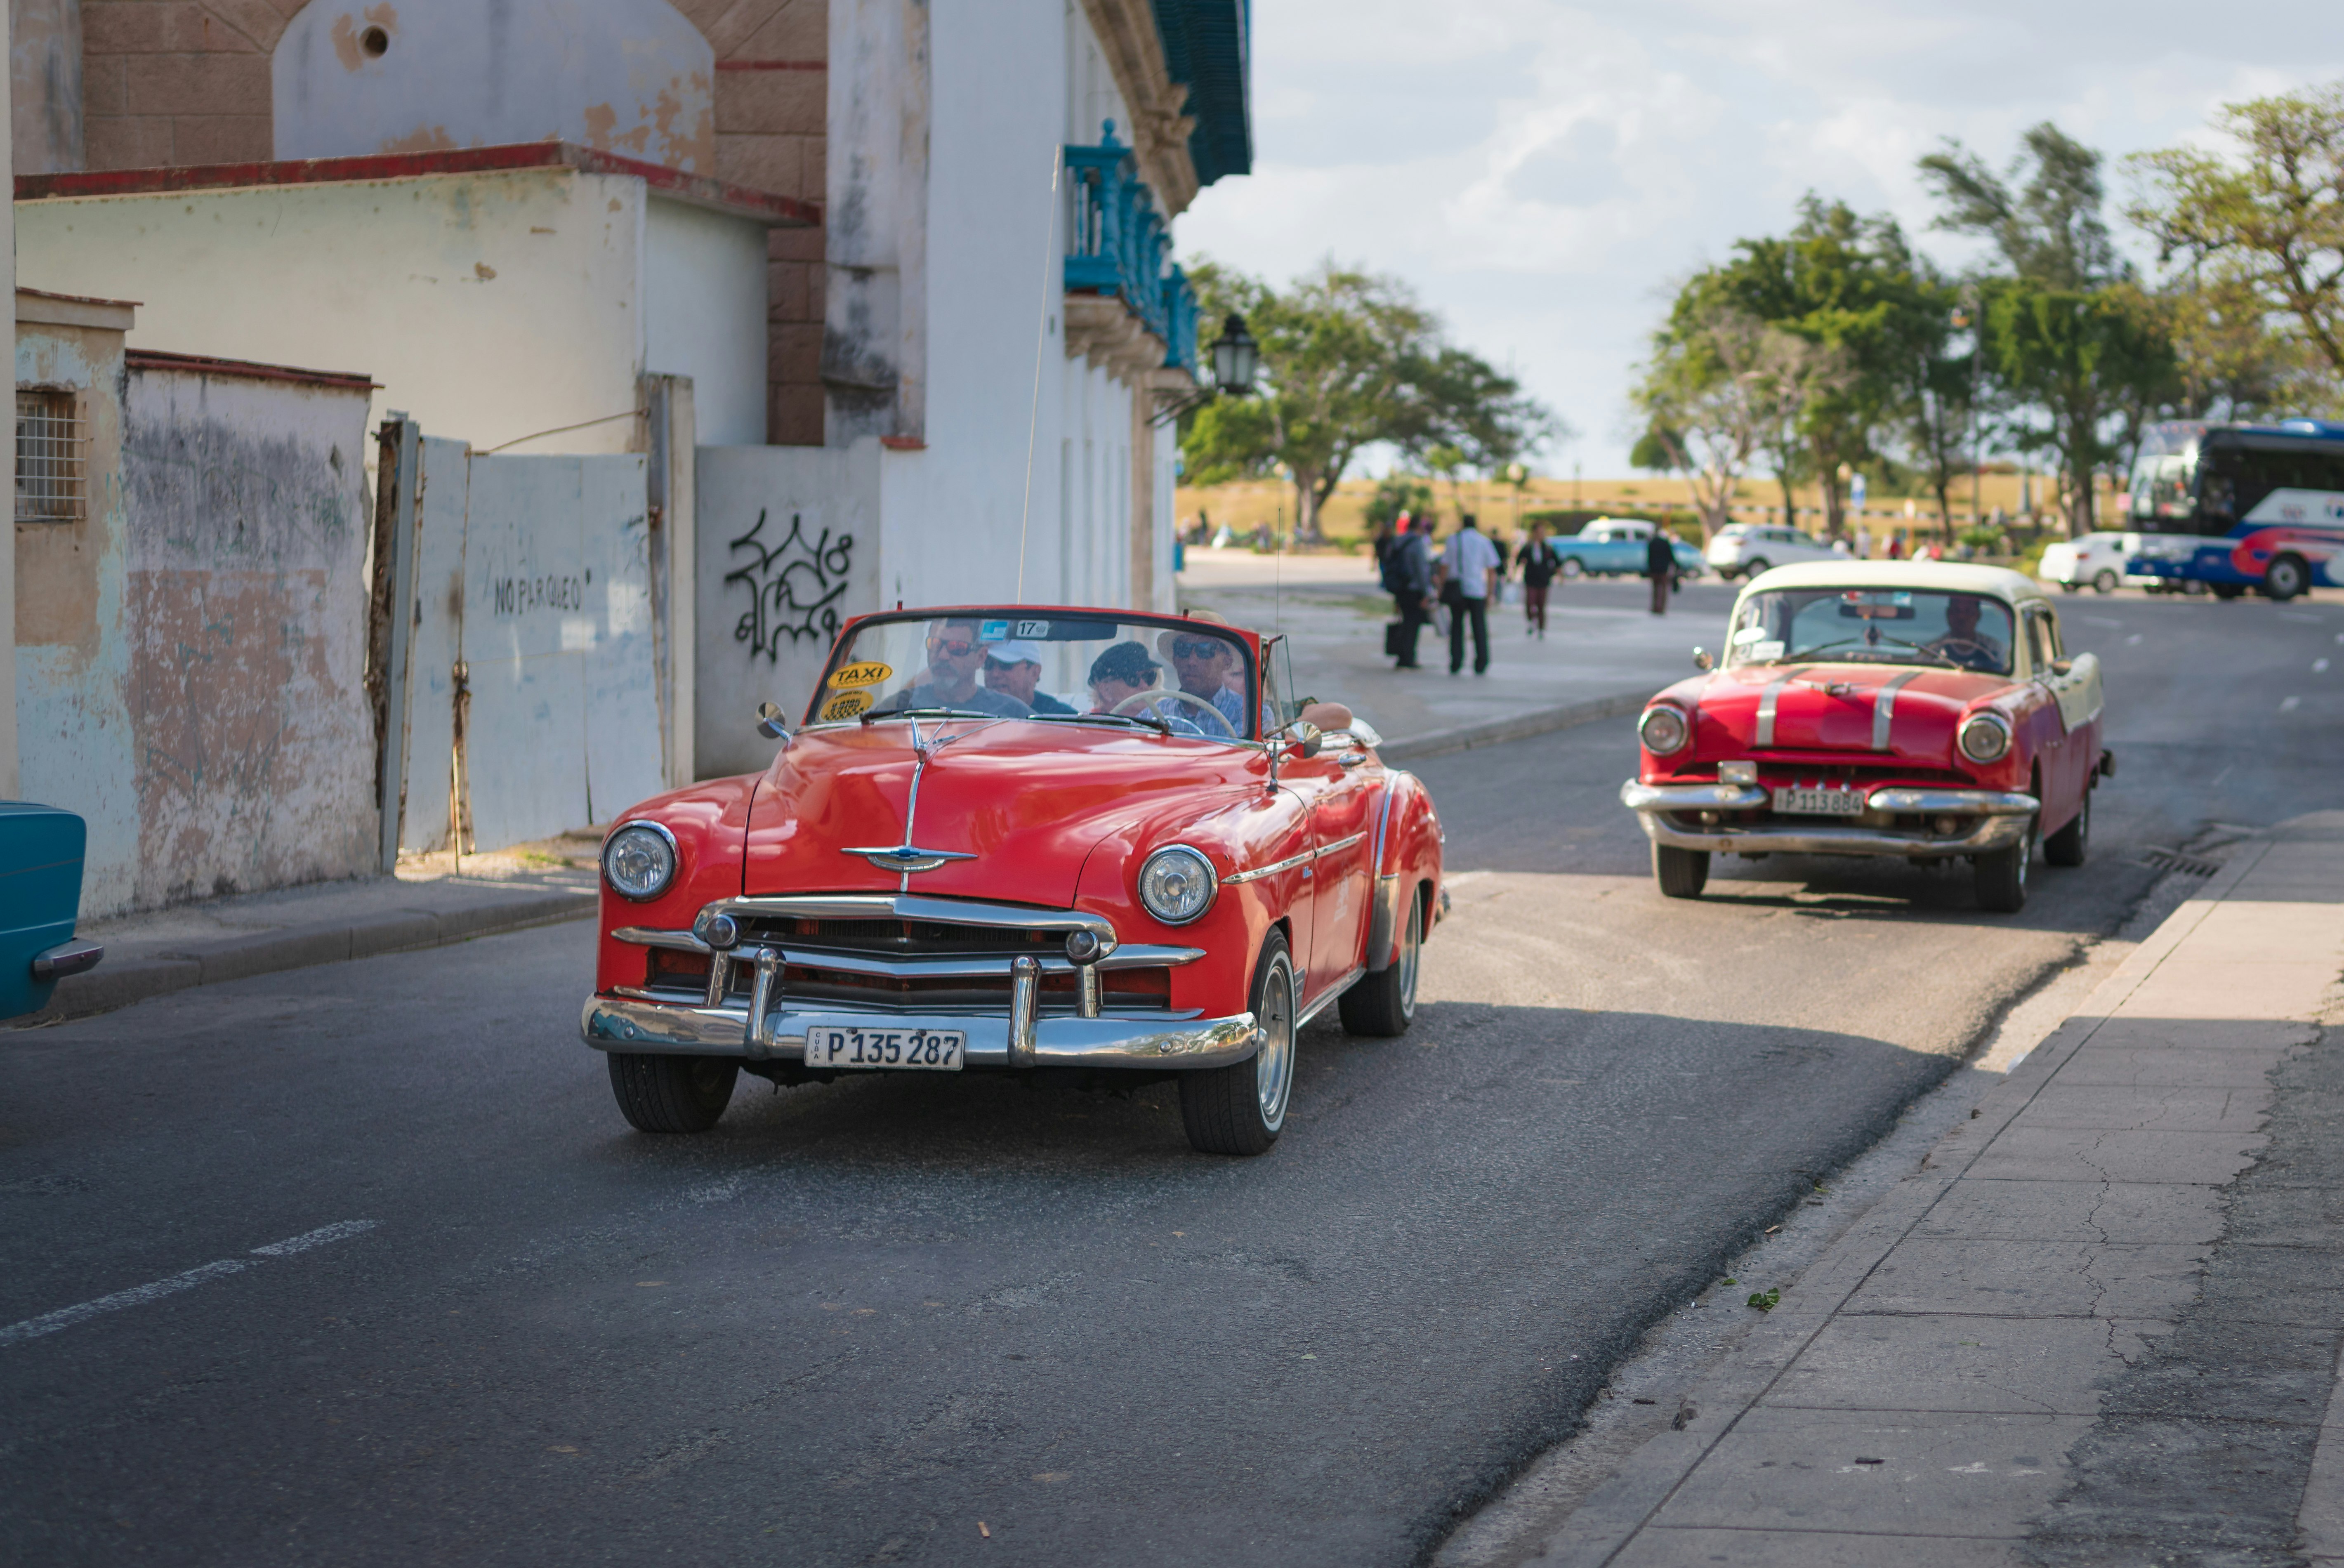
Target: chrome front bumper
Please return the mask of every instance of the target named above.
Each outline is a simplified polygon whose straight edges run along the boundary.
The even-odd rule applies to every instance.
[[[1139,1017],[1040,1017],[1014,1030],[1012,1017],[999,1014],[917,1015],[773,1010],[752,1031],[748,1007],[706,1005],[598,996],[588,998],[581,1012],[581,1036],[588,1045],[605,1051],[726,1057],[753,1061],[803,1060],[806,1029],[824,1026],[962,1031],[967,1038],[963,1059],[971,1066],[1183,1069],[1216,1067],[1244,1060],[1259,1049],[1259,1031],[1250,1012],[1218,1019],[1152,1020]]]
[[[1874,855],[1927,858],[1970,855],[2006,848],[2022,841],[2041,805],[2036,798],[2022,793],[1891,786],[1873,789],[1865,799],[1868,813],[1967,819],[1967,832],[1945,834],[1860,824],[1844,825],[1832,821],[1775,821],[1741,824],[1722,823],[1690,828],[1666,819],[1672,813],[1762,809],[1771,805],[1769,791],[1759,785],[1719,784],[1649,785],[1631,779],[1621,787],[1622,803],[1638,813],[1646,834],[1654,843],[1684,849],[1749,855],[1773,853]]]

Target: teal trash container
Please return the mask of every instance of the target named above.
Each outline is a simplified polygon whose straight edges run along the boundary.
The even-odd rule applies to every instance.
[[[0,1021],[35,1012],[47,1005],[57,979],[95,966],[104,954],[100,945],[75,939],[86,835],[84,820],[71,812],[30,803],[0,802]]]

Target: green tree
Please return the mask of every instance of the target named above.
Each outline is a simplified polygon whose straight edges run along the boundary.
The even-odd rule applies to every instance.
[[[1396,470],[1379,481],[1374,493],[1365,510],[1366,520],[1372,530],[1395,521],[1401,513],[1417,514],[1430,510],[1434,501],[1433,490],[1420,476]]]
[[[1205,319],[1241,312],[1260,349],[1256,397],[1209,401],[1187,420],[1181,448],[1190,482],[1207,484],[1288,469],[1296,492],[1298,531],[1306,539],[1320,539],[1319,515],[1347,470],[1366,447],[1385,442],[1420,460],[1439,446],[1456,449],[1460,467],[1476,468],[1511,460],[1563,432],[1564,426],[1505,375],[1446,339],[1440,323],[1399,279],[1326,263],[1283,290],[1207,260],[1190,269]]]
[[[1698,276],[1685,286],[1666,326],[1654,336],[1652,351],[1632,395],[1646,423],[1630,460],[1642,468],[1682,472],[1692,491],[1704,542],[1730,521],[1736,491],[1752,462],[1795,426],[1799,410],[1812,390],[1812,370],[1822,353],[1814,346],[1755,317],[1734,302],[1713,272]]]
[[[2127,216],[2158,242],[2161,260],[2187,259],[2192,285],[2209,290],[2201,319],[2184,318],[2183,340],[2194,351],[2187,356],[2192,382],[2200,389],[2218,385],[2243,367],[2248,404],[2276,379],[2295,395],[2334,400],[2344,382],[2344,83],[2226,106],[2215,120],[2232,144],[2225,154],[2186,146],[2137,156],[2127,161],[2142,186]],[[2280,346],[2270,352],[2256,348],[2253,325],[2277,324]],[[2305,372],[2323,371],[2327,386],[2304,385]]]
[[[2177,379],[2167,317],[2135,282],[2114,248],[2100,211],[2106,200],[2100,155],[2046,123],[2026,133],[2022,154],[2002,176],[1955,142],[1919,161],[1921,173],[1942,204],[1936,227],[1991,239],[2007,270],[1980,278],[1982,364],[1996,403],[2001,439],[2016,450],[2048,453],[2059,475],[2069,531],[2080,535],[2095,525],[2093,476],[2121,455],[2117,432],[2137,430],[2149,411],[2171,400]]]

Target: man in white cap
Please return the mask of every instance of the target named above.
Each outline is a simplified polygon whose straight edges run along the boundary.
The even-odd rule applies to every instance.
[[[1041,673],[1041,652],[1034,642],[1022,640],[1006,640],[991,644],[983,665],[984,681],[987,690],[1024,703],[1036,713],[1071,714],[1077,711],[1037,687]]]

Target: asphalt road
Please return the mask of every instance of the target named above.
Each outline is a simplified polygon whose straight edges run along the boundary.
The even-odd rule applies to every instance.
[[[1458,912],[1428,948],[1428,1006],[1401,1041],[1351,1041],[1328,1023],[1308,1033],[1287,1137],[1255,1162],[1189,1154],[1168,1089],[1119,1098],[911,1077],[778,1092],[748,1081],[715,1135],[657,1140],[626,1131],[574,1024],[591,956],[582,924],[206,988],[78,1024],[0,1037],[0,1557],[11,1563],[1406,1564],[1537,1449],[1562,1434],[1633,1338],[1939,1077],[2005,1003],[2147,891],[2142,848],[2336,804],[2344,703],[2344,607],[2085,598],[2063,601],[2072,643],[2105,656],[2119,776],[2102,798],[2093,865],[2045,873],[2023,916],[1976,915],[1964,877],[1811,860],[1722,868],[1699,905],[1663,904],[1613,790],[1632,764],[1627,720],[1420,764],[1449,827]]]

